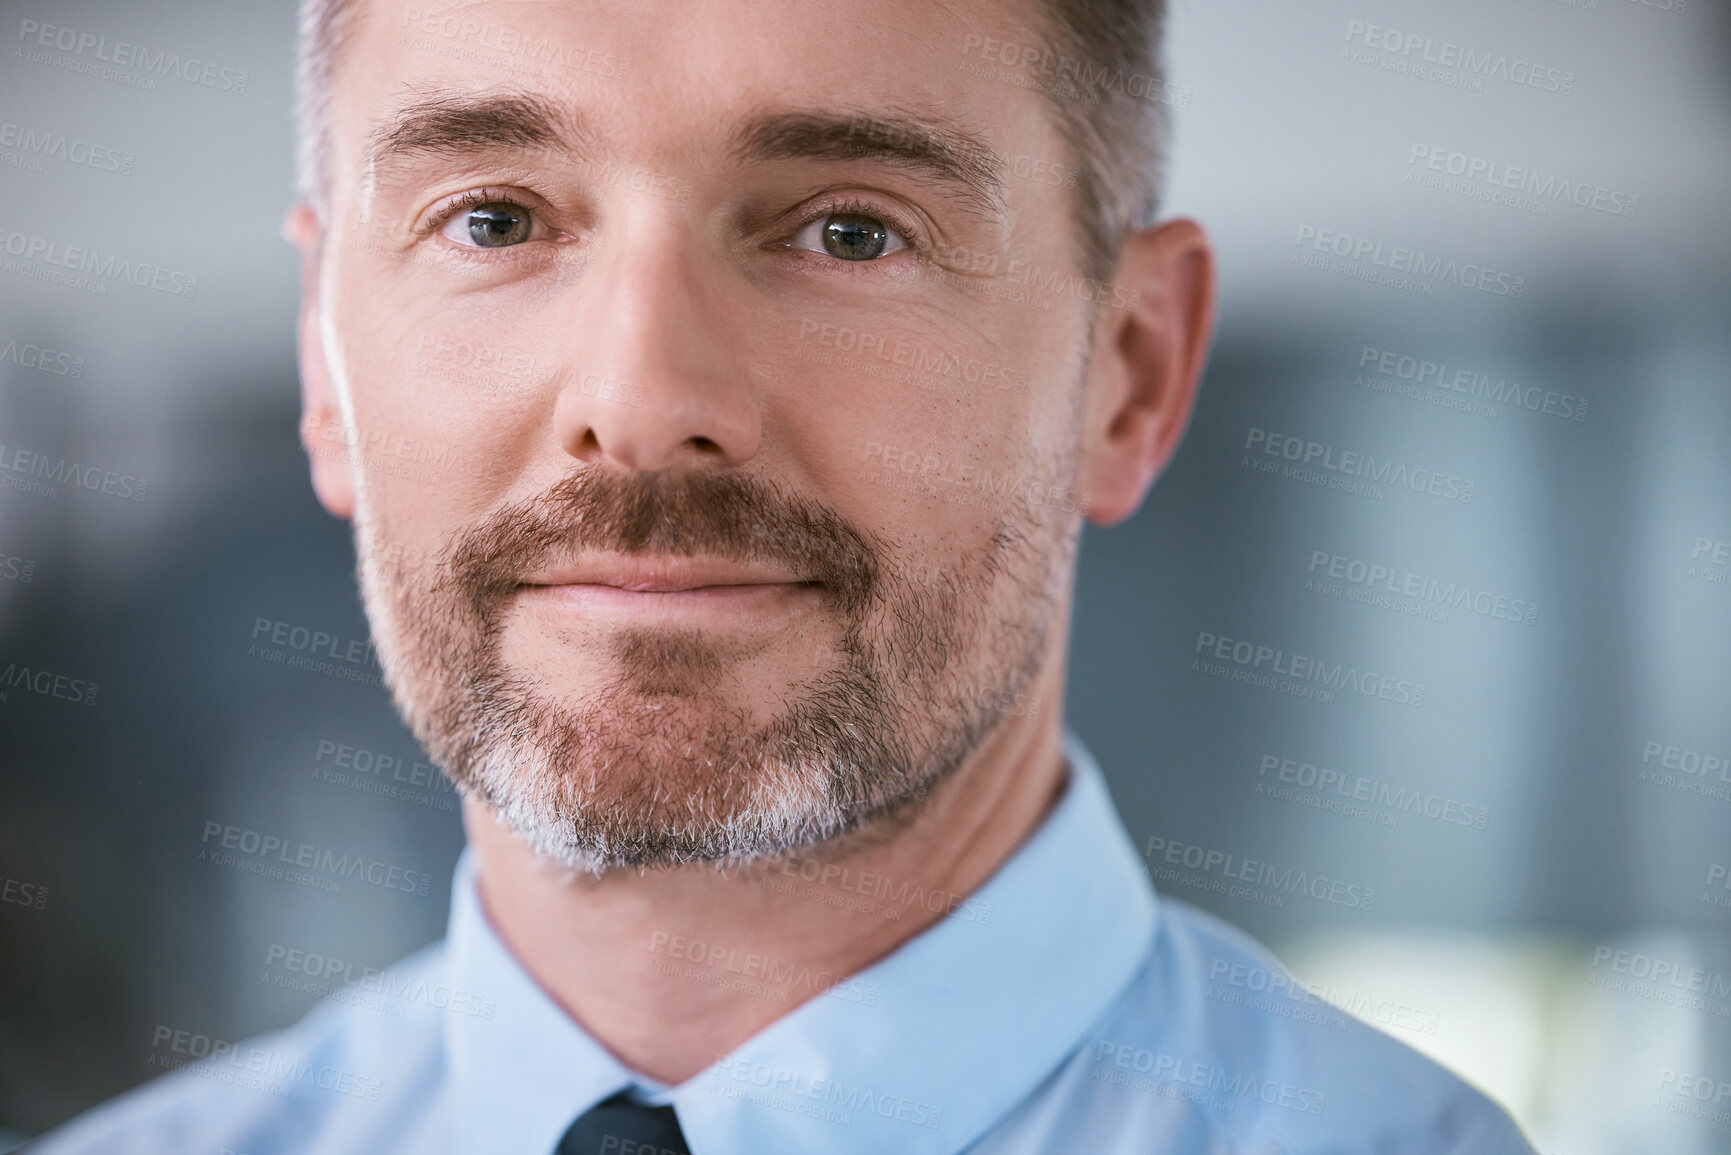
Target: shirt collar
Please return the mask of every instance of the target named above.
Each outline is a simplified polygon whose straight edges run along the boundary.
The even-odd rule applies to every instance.
[[[552,1155],[557,1143],[576,1116],[632,1082],[634,1074],[597,1043],[534,981],[492,927],[477,895],[473,852],[465,848],[456,866],[446,943],[448,980],[453,989],[476,996],[467,1003],[479,1013],[449,1016],[445,1024],[446,1049],[452,1087],[454,1149],[476,1155]]]
[[[1103,776],[1081,741],[1066,731],[1063,748],[1071,771],[1063,796],[1035,832],[964,904],[945,896],[913,896],[952,911],[888,956],[777,1020],[706,1071],[652,1098],[674,1104],[694,1155],[746,1150],[762,1155],[857,1154],[894,1150],[912,1155],[952,1155],[972,1144],[1027,1097],[1083,1039],[1145,965],[1154,938],[1155,895],[1112,805]],[[632,1083],[655,1092],[663,1088],[624,1067],[582,1029],[529,977],[489,925],[475,893],[472,857],[466,850],[456,869],[448,944],[452,986],[493,998],[494,1017],[451,1016],[447,1031],[459,1134],[466,1152],[550,1152],[575,1115]],[[895,901],[910,901],[891,881]]]

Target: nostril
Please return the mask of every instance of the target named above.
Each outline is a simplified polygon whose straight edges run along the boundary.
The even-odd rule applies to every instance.
[[[593,461],[603,453],[603,448],[594,429],[590,427],[584,429],[576,444],[567,450],[572,456],[585,461]]]

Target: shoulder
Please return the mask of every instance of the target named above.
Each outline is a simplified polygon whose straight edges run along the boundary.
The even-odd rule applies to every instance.
[[[1271,954],[1243,932],[1187,904],[1161,898],[1157,928],[1146,965],[1065,1062],[980,1148],[982,1155],[1021,1155],[1076,1150],[1118,1155],[1158,1149],[1184,1155],[1533,1155],[1508,1115],[1469,1085],[1419,1053],[1329,1005],[1296,982]]]
[[[1531,1148],[1503,1110],[1452,1073],[1405,1044],[1338,1009],[1295,980],[1269,951],[1237,928],[1184,902],[1162,898],[1159,927],[1150,963],[1095,1037],[1095,1062],[1116,1074],[1159,1078],[1200,1093],[1192,1099],[1234,1146],[1252,1148],[1265,1141],[1293,1153],[1358,1150],[1425,1155],[1530,1155]]]
[[[71,1120],[25,1148],[33,1155],[205,1155],[364,1150],[356,1141],[369,1134],[389,1134],[390,1117],[437,1085],[443,1064],[440,1016],[450,1012],[433,997],[442,971],[442,944],[434,944],[382,973],[386,983],[334,987],[317,1007],[288,1029],[234,1042],[158,1026],[153,1037],[150,1066],[168,1072]]]

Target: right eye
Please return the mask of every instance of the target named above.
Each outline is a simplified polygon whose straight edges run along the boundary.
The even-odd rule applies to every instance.
[[[494,248],[514,246],[531,239],[534,231],[534,220],[529,210],[523,206],[507,202],[491,202],[477,205],[454,215],[441,230],[442,235],[456,243],[467,247]]]
[[[814,220],[802,229],[794,241],[795,246],[810,251],[821,251],[836,259],[851,262],[870,262],[907,248],[906,242],[894,228],[880,219],[863,213],[847,212],[833,212]]]

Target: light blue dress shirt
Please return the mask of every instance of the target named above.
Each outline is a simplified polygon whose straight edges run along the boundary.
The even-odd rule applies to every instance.
[[[548,1155],[575,1116],[624,1088],[647,1102],[673,1104],[694,1155],[1254,1155],[1531,1155],[1531,1149],[1501,1109],[1417,1052],[1308,996],[1255,942],[1207,914],[1155,894],[1090,754],[1068,735],[1069,786],[1041,826],[972,897],[878,963],[799,1005],[702,1073],[669,1088],[630,1070],[610,1055],[544,993],[492,930],[477,899],[469,855],[458,862],[447,938],[382,975],[337,990],[295,1026],[202,1058],[82,1116],[25,1149],[41,1155]],[[684,944],[705,980],[749,984],[769,963]],[[199,1051],[198,1039],[167,1037],[157,1048],[170,1056]]]

